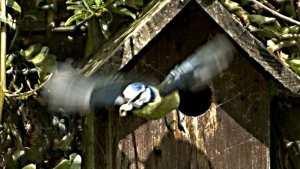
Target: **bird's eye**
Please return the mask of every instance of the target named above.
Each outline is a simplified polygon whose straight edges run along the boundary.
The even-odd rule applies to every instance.
[[[134,102],[133,100],[133,105],[135,108],[139,108],[148,103],[151,101],[152,101],[152,100],[154,93],[152,90],[154,89],[147,87],[145,91],[142,93],[141,94],[138,99],[137,98]]]

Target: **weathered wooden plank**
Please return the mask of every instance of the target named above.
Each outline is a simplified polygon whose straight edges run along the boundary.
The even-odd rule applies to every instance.
[[[290,90],[295,93],[299,93],[300,85],[300,78],[288,68],[283,65],[275,55],[268,52],[262,43],[258,40],[240,24],[237,20],[233,19],[230,13],[217,1],[207,1],[195,0],[209,15],[213,19],[222,27],[224,31],[232,37],[247,53],[252,58],[258,63],[269,73],[276,79],[286,87]]]
[[[217,125],[214,135],[206,135],[205,140],[208,156],[215,168],[226,168],[231,169],[240,168],[253,169],[257,168],[266,169],[270,168],[270,157],[269,153],[270,141],[270,124],[269,115],[270,117],[269,102],[268,85],[267,81],[247,60],[240,56],[235,61],[230,68],[221,78],[214,80],[213,87],[215,99],[219,106],[216,117]]]

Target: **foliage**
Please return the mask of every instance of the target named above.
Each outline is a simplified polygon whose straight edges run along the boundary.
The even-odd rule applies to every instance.
[[[8,13],[7,16],[6,16],[1,13],[0,16],[0,22],[5,23],[10,26],[10,27],[14,29],[15,27],[14,20],[11,14]],[[12,8],[15,12],[20,13],[21,13],[21,8],[19,4],[13,0],[6,0],[6,6]]]
[[[57,166],[56,165],[54,169],[80,169],[81,167],[81,156],[75,153],[74,153],[69,156],[69,160],[66,159],[62,160]]]
[[[109,25],[113,22],[113,14],[117,14],[131,17],[132,19],[136,19],[136,14],[130,11],[129,8],[138,8],[144,5],[142,0],[128,0],[124,1],[118,0],[79,0],[75,1],[69,0],[65,3],[68,5],[67,10],[72,10],[74,11],[74,15],[73,15],[66,21],[65,25],[68,26],[72,24],[76,20],[77,24],[81,24],[85,22],[93,17],[97,18],[100,26],[101,31],[106,38],[110,37]]]
[[[65,159],[61,161],[58,165],[53,168],[56,169],[80,169],[81,167],[81,156],[75,153],[72,153],[69,157],[70,159],[69,160]],[[21,169],[36,169],[36,165],[34,164],[29,164],[25,166]]]
[[[0,168],[19,168],[18,165],[24,166],[24,168],[52,168],[61,163],[71,164],[64,167],[65,169],[80,166],[81,162],[81,157],[73,153],[74,149],[73,147],[80,145],[80,140],[77,140],[80,136],[81,121],[76,121],[76,117],[67,117],[60,112],[56,112],[46,113],[42,111],[42,107],[36,103],[33,99],[30,99],[25,102],[22,102],[21,105],[12,103],[14,102],[10,98],[11,105],[10,105],[12,113],[6,114],[4,122],[0,129],[0,142],[1,140],[0,151],[1,154],[0,159]],[[64,159],[64,153],[70,154],[70,160]],[[34,162],[34,166],[33,164],[28,165],[29,162]]]
[[[291,68],[294,72],[300,76],[300,47],[299,43],[300,35],[300,22],[296,21],[300,19],[300,11],[299,9],[300,3],[295,1],[269,1],[265,0],[258,2],[255,0],[243,0],[239,1],[227,0],[221,0],[221,2],[232,14],[234,18],[238,20],[254,35],[265,44],[269,52],[277,55],[280,60],[287,66]]]
[[[7,51],[5,59],[6,79],[6,84],[8,91],[5,91],[5,102],[3,110],[3,120],[0,126],[0,168],[21,168],[25,169],[48,168],[64,169],[81,167],[81,155],[85,148],[82,142],[82,133],[83,125],[87,125],[81,116],[69,116],[62,112],[54,112],[48,109],[39,95],[39,90],[43,87],[56,71],[57,67],[57,61],[71,55],[73,56],[77,54],[72,47],[72,38],[76,38],[85,39],[86,29],[77,29],[79,25],[90,27],[86,22],[90,19],[96,18],[105,37],[109,38],[112,33],[109,28],[113,24],[124,23],[124,19],[129,22],[136,18],[144,5],[144,0],[68,0],[64,6],[59,3],[49,4],[45,1],[21,1],[7,0],[6,6],[9,12],[8,16],[0,15],[0,22],[7,24],[15,30],[9,29],[6,33],[11,47]],[[53,29],[46,25],[50,19],[55,23]],[[68,30],[61,33],[57,34],[52,30],[63,30],[54,28],[61,28]],[[30,9],[20,9],[24,7],[30,6]],[[59,22],[61,27],[54,27]],[[70,31],[65,28],[76,28]],[[80,42],[81,47],[86,41]],[[63,21],[65,21],[66,26],[62,26]],[[36,30],[34,26],[40,26]],[[63,42],[59,41],[61,39],[65,40]],[[55,44],[53,41],[60,42]],[[17,2],[22,3],[20,6]],[[61,9],[62,5],[65,9]]]
[[[221,0],[221,2],[233,16],[236,19],[257,38],[264,43],[270,53],[274,53],[282,62],[286,66],[291,68],[296,74],[300,76],[300,22],[298,22],[300,18],[300,1],[283,1],[277,0],[271,1],[263,0],[258,2],[255,0],[243,0],[239,1],[227,0]],[[274,126],[272,126],[271,135],[275,139],[271,139],[271,149],[272,168],[285,169],[292,169],[300,167],[299,158],[300,160],[299,121],[299,96],[296,97],[286,96],[286,91],[279,93],[280,87],[276,86],[275,89],[277,91],[272,91],[273,97],[271,109],[272,113],[271,119]],[[264,7],[259,4],[262,3]]]
[[[8,95],[11,96],[17,96],[22,99],[24,99],[31,95],[40,88],[44,85],[51,75],[56,69],[56,56],[52,54],[49,54],[49,48],[40,44],[34,44],[30,46],[25,50],[22,50],[17,53],[11,53],[7,55],[6,62],[6,68],[7,80],[8,84],[7,84],[9,92]]]

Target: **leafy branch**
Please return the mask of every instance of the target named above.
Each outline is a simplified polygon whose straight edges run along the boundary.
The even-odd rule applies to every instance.
[[[299,9],[295,9],[294,1],[271,1],[263,0],[259,1],[255,0],[243,0],[239,3],[232,0],[220,0],[221,2],[233,16],[238,20],[252,33],[265,44],[268,51],[277,55],[278,58],[287,66],[291,68],[294,72],[300,76],[300,47],[299,43],[300,37],[300,22],[295,19],[300,18]],[[277,8],[276,10],[275,5]]]
[[[69,0],[65,3],[68,5],[67,10],[71,10],[74,11],[74,15],[68,18],[65,24],[65,26],[69,26],[76,22],[75,26],[76,25],[80,25],[90,19],[94,17],[98,19],[98,22],[100,26],[101,31],[105,38],[109,38],[110,36],[109,26],[113,21],[114,14],[116,14],[130,17],[133,19],[135,19],[137,15],[128,8],[137,8],[144,5],[142,0],[120,1],[122,0],[106,0],[108,1],[102,0],[79,0],[75,1]]]

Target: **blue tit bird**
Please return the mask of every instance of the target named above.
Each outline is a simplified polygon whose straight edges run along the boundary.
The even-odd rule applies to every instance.
[[[208,83],[215,77],[222,73],[226,69],[233,60],[235,52],[234,46],[226,36],[218,33],[214,38],[199,48],[179,65],[175,66],[161,83],[156,84],[137,76],[119,73],[104,76],[90,77],[85,77],[75,73],[71,69],[71,76],[66,69],[54,76],[46,86],[42,94],[49,103],[50,107],[61,108],[68,112],[85,112],[92,108],[103,108],[109,106],[119,106],[119,116],[125,116],[129,113],[148,119],[157,119],[163,117],[171,111],[178,108],[180,104],[180,99],[179,90],[195,92],[205,88]]]

